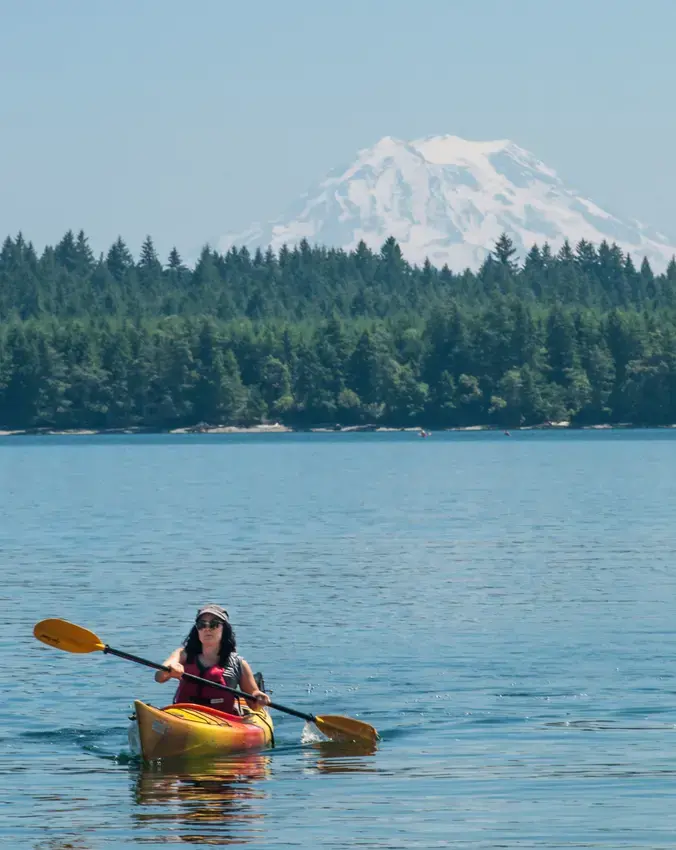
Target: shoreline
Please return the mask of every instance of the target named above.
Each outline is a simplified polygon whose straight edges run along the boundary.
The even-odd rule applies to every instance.
[[[379,426],[369,424],[352,426],[328,425],[312,427],[295,427],[282,425],[278,423],[241,426],[202,425],[168,429],[133,426],[126,428],[78,429],[63,429],[39,428],[8,430],[0,429],[0,437],[15,436],[94,436],[117,435],[157,435],[234,434],[315,433],[415,433],[430,437],[433,433],[470,432],[501,432],[508,436],[512,432],[540,430],[557,431],[675,429],[676,424],[662,425],[637,425],[630,423],[576,425],[566,422],[551,422],[528,426],[507,427],[494,425],[477,425],[437,428],[434,432],[422,426],[397,427]]]

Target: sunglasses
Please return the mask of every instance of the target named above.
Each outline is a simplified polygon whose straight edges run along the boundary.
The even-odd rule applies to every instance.
[[[200,620],[196,622],[196,629],[201,630],[207,629],[214,630],[223,624],[220,620],[212,620],[210,621]]]

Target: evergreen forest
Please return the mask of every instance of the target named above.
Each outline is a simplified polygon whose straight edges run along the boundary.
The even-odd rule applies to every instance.
[[[646,259],[638,267],[617,245],[580,242],[553,252],[547,244],[532,247],[523,262],[516,263],[513,243],[505,233],[477,271],[409,265],[392,237],[376,252],[361,242],[353,252],[302,243],[275,253],[233,248],[222,254],[207,246],[190,269],[175,248],[163,262],[148,236],[136,258],[121,237],[104,254],[95,256],[84,233],[67,232],[58,243],[38,253],[22,234],[6,238],[0,251],[0,428],[5,430],[142,428],[158,430],[222,424],[243,426],[275,421],[296,428],[366,425],[442,428],[482,425],[509,428],[568,420],[573,426],[626,423],[649,426],[676,424],[676,261],[657,274]]]

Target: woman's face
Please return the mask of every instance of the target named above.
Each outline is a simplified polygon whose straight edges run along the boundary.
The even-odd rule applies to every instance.
[[[221,643],[223,628],[223,622],[210,614],[205,614],[196,621],[197,632],[204,649],[219,648]]]

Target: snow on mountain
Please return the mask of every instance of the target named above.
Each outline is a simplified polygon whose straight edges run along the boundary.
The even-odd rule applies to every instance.
[[[218,249],[224,251],[233,245],[255,248],[271,246],[276,252],[285,242],[290,248],[305,238],[310,243],[353,250],[361,240],[376,251],[390,235],[395,237],[409,263],[422,264],[426,257],[438,268],[446,263],[454,271],[478,267],[503,231],[509,233],[522,259],[533,244],[547,242],[556,250],[568,239],[573,248],[582,238],[597,245],[604,240],[615,242],[639,264],[646,255],[656,271],[662,271],[676,250],[665,236],[636,221],[623,221],[565,185],[554,170],[509,140],[474,142],[447,134],[406,142],[387,136],[371,147],[360,151],[352,165],[332,171],[321,183],[305,194],[278,220],[218,239]]]

